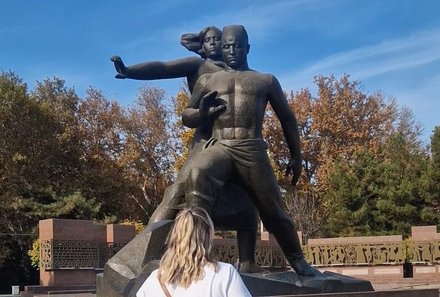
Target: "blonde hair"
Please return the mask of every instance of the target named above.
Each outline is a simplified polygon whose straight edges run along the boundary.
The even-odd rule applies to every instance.
[[[173,227],[167,239],[167,249],[160,262],[158,273],[158,279],[165,283],[173,283],[186,288],[194,281],[204,278],[204,266],[208,263],[212,263],[216,268],[216,262],[210,255],[213,245],[213,240],[214,228],[213,223],[207,212],[203,209],[199,207],[183,209],[177,216]]]

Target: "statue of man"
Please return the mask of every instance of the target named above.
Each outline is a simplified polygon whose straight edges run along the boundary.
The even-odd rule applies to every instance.
[[[189,90],[192,92],[198,78],[204,74],[216,72],[224,69],[224,63],[222,59],[221,40],[222,31],[213,25],[204,28],[198,33],[191,33],[183,34],[181,38],[181,44],[189,50],[197,53],[200,57],[189,57],[165,62],[159,61],[150,61],[126,67],[119,55],[111,58],[118,73],[115,78],[123,79],[127,78],[145,80],[150,80],[182,77],[186,77]],[[237,236],[240,272],[251,273],[264,271],[255,264],[255,251],[257,227],[257,212],[244,191],[232,179],[224,188],[222,195],[219,199],[212,217],[216,227],[237,230]],[[208,122],[206,126],[199,126],[194,135],[191,145],[189,155],[178,174],[174,183],[166,189],[161,203],[151,216],[149,224],[164,220],[174,220],[177,213],[184,204],[184,187],[193,159],[203,147],[211,134],[211,128]]]
[[[267,146],[262,137],[262,125],[266,106],[269,101],[281,123],[283,131],[291,156],[286,173],[293,172],[292,184],[295,185],[301,173],[301,157],[298,128],[295,116],[289,107],[278,80],[273,75],[259,73],[249,68],[247,58],[250,47],[245,27],[238,25],[224,27],[222,37],[222,52],[226,68],[217,72],[201,76],[197,82],[188,105],[183,114],[183,122],[187,127],[196,128],[207,123],[212,125],[211,138],[194,159],[185,186],[185,197],[188,204],[202,206],[211,213],[224,185],[231,180],[238,180],[245,189],[257,209],[266,229],[274,235],[292,268],[300,275],[314,276],[320,273],[305,261],[295,227],[283,207],[281,193],[269,161],[266,151]]]

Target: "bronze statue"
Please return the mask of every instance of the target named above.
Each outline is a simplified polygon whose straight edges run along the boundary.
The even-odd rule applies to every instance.
[[[239,180],[258,210],[261,218],[268,231],[273,233],[291,266],[299,275],[314,276],[320,273],[305,261],[294,225],[283,208],[281,193],[266,153],[267,146],[262,137],[262,125],[266,106],[269,101],[280,121],[291,156],[286,173],[293,172],[292,184],[295,185],[301,173],[301,157],[298,128],[295,116],[289,107],[286,99],[278,81],[273,75],[256,72],[248,67],[247,56],[250,48],[247,33],[243,26],[236,25],[224,27],[222,35],[222,46],[223,58],[226,65],[226,69],[200,77],[193,91],[191,99],[183,114],[183,121],[186,126],[196,128],[209,123],[212,127],[212,134],[204,149],[198,153],[193,161],[186,184],[185,195],[188,204],[202,206],[212,214],[219,193],[227,182],[232,179]]]
[[[183,77],[187,78],[189,90],[192,92],[197,80],[200,76],[222,70],[225,66],[222,58],[221,43],[221,30],[213,26],[205,27],[199,34],[183,34],[181,38],[181,44],[189,50],[198,53],[200,57],[189,57],[172,61],[164,62],[157,61],[140,63],[132,66],[126,67],[119,55],[111,58],[118,73],[115,77],[121,79],[129,78],[143,80],[148,80]],[[237,230],[237,237],[240,263],[239,268],[240,272],[259,272],[263,271],[255,263],[255,250],[257,226],[257,212],[247,196],[246,192],[232,179],[225,187],[213,213],[213,219],[216,227]],[[166,189],[161,203],[150,218],[149,224],[163,220],[173,220],[179,210],[185,204],[184,189],[192,161],[201,150],[211,135],[211,127],[210,123],[198,126],[192,141],[189,155],[178,174],[175,183]]]
[[[294,225],[286,213],[282,203],[281,194],[266,153],[266,145],[262,137],[262,123],[266,106],[269,101],[281,123],[283,131],[291,156],[286,173],[293,173],[292,186],[296,185],[302,169],[298,128],[295,116],[289,107],[279,83],[273,75],[260,73],[250,69],[247,62],[249,46],[247,33],[243,26],[225,26],[222,35],[219,29],[209,27],[198,34],[187,34],[182,36],[182,43],[190,50],[197,52],[202,58],[187,58],[169,62],[149,62],[126,67],[119,57],[113,57],[118,78],[155,79],[178,77],[187,77],[192,96],[183,114],[184,124],[197,129],[190,155],[178,176],[176,183],[166,189],[163,201],[150,220],[148,226],[105,264],[103,273],[97,275],[97,297],[135,297],[138,290],[151,272],[157,268],[163,245],[177,211],[183,204],[202,206],[211,214],[217,223],[237,229],[240,260],[245,260],[239,272],[257,272],[261,270],[254,262],[254,256],[257,209],[266,228],[275,236],[287,259],[295,272],[242,274],[243,280],[252,294],[258,296],[288,295],[306,293],[362,291],[374,290],[369,282],[350,278],[329,272],[321,273],[305,261]]]

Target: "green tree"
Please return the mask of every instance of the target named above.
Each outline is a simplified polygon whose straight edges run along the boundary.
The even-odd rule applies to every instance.
[[[64,80],[55,77],[50,79],[46,79],[42,82],[37,82],[36,86],[32,91],[30,95],[31,99],[36,101],[46,120],[41,121],[40,125],[40,129],[44,129],[46,135],[40,135],[43,141],[48,138],[52,138],[50,142],[44,141],[48,145],[43,148],[46,155],[40,161],[44,162],[43,167],[47,172],[46,178],[55,192],[64,194],[69,193],[79,188],[79,180],[80,170],[79,161],[81,157],[81,145],[79,135],[77,116],[79,102],[80,100],[73,88],[66,88]]]
[[[16,212],[11,204],[11,202],[17,189],[16,178],[20,178],[20,162],[24,157],[19,150],[16,137],[24,133],[26,126],[15,123],[24,117],[28,110],[33,110],[34,108],[27,96],[27,86],[18,76],[11,72],[6,73],[2,72],[0,76],[0,271],[5,271],[4,268],[11,264],[10,260],[13,256],[14,250],[17,246],[17,241],[22,239],[10,235],[20,232],[21,224],[15,226],[16,220],[15,219]],[[17,262],[21,261],[20,255],[17,255]],[[0,286],[0,291],[6,289]]]
[[[31,275],[30,261],[26,254],[38,224],[38,220],[56,216],[70,218],[94,218],[100,206],[92,199],[86,199],[78,189],[79,144],[76,131],[75,112],[77,97],[72,90],[65,88],[63,80],[53,79],[39,83],[32,93],[28,94],[25,84],[14,73],[1,73],[0,78],[0,204],[0,233],[2,237],[0,251],[0,268],[11,269],[10,265],[18,266],[11,270],[27,277]],[[2,277],[2,284],[9,285],[12,279],[24,279],[12,273]],[[13,257],[16,262],[10,262]]]
[[[383,230],[383,226],[385,219],[379,215],[375,202],[377,201],[379,189],[383,186],[383,181],[380,176],[381,174],[381,163],[372,153],[367,150],[363,150],[355,153],[352,163],[341,158],[336,161],[334,173],[329,179],[330,189],[327,194],[332,202],[328,220],[322,233],[330,237],[341,236],[370,235],[376,230]]]
[[[421,180],[423,172],[426,170],[426,156],[422,150],[414,150],[413,143],[402,134],[398,133],[391,137],[385,145],[384,160],[385,167],[382,171],[382,178],[385,182],[380,192],[380,197],[377,203],[379,211],[386,217],[387,222],[384,230],[398,234],[410,235],[411,226],[416,226],[422,224],[421,212],[425,205],[421,189]]]
[[[430,224],[440,224],[440,126],[436,126],[433,131],[431,138],[431,142],[430,147],[431,152],[427,169],[424,173],[422,183],[423,192],[426,205],[422,212],[422,218]]]
[[[392,234],[410,235],[410,227],[428,223],[422,216],[426,205],[421,188],[422,177],[427,165],[426,155],[423,150],[413,150],[413,143],[407,140],[404,135],[397,133],[389,137],[379,153],[373,153],[367,150],[361,153],[357,153],[353,162],[348,162],[344,160],[338,160],[335,173],[330,180],[329,194],[334,202],[330,216],[326,226],[326,232],[329,236]]]

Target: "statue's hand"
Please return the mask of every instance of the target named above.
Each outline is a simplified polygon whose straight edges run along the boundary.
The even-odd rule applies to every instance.
[[[222,104],[221,105],[217,105],[215,100],[217,96],[218,92],[216,91],[211,91],[202,97],[200,101],[199,108],[199,112],[202,118],[208,119],[209,118],[213,117],[223,112],[226,108],[226,106]]]
[[[286,168],[285,175],[286,176],[287,176],[291,173],[293,174],[291,183],[294,187],[296,185],[299,179],[301,173],[302,167],[301,168],[302,164],[301,163],[294,159],[290,159],[290,160]]]
[[[122,79],[128,78],[127,77],[127,69],[120,56],[113,56],[109,59],[114,63],[114,66],[118,74],[115,75],[115,78]]]

